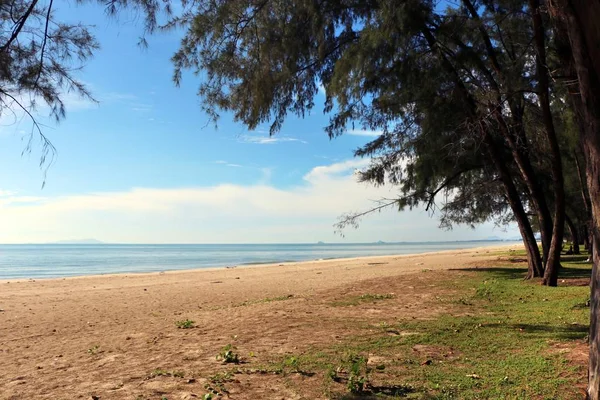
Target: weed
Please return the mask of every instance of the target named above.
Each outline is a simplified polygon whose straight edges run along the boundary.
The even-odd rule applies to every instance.
[[[195,322],[191,320],[187,319],[184,320],[176,321],[175,324],[179,329],[188,329],[196,327],[194,326]]]
[[[284,361],[284,365],[292,369],[292,371],[297,372],[299,371],[299,362],[297,357],[293,356],[288,356]]]
[[[151,379],[160,376],[162,376],[180,378],[184,378],[185,375],[183,371],[175,370],[170,370],[172,371],[165,370],[158,368],[153,371],[148,375],[148,379]]]
[[[229,382],[233,380],[233,374],[228,371],[224,371],[216,374],[208,378],[208,382],[204,386],[207,391],[209,392],[204,395],[203,399],[213,399],[213,395],[218,396],[224,393],[228,393],[225,387],[225,383]]]
[[[369,302],[371,303],[391,299],[395,297],[393,294],[364,294],[359,296],[353,296],[340,301],[333,302],[331,305],[334,306],[356,306],[362,304],[360,303],[365,303]]]
[[[224,363],[233,363],[237,364],[240,362],[238,354],[233,351],[235,351],[235,347],[230,344],[227,344],[216,357],[216,359],[223,362]]]
[[[92,355],[96,355],[100,352],[99,347],[98,345],[94,345],[94,346],[90,348],[87,350],[88,354]]]
[[[360,393],[364,392],[365,387],[368,383],[368,376],[369,370],[367,367],[367,359],[359,355],[349,355],[347,359],[347,363],[349,363],[349,371],[347,383],[347,388],[350,393]]]

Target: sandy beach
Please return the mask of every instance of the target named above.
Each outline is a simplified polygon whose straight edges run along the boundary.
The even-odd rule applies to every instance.
[[[356,333],[356,325],[392,321],[402,318],[424,318],[442,312],[431,299],[442,294],[435,291],[436,279],[432,274],[450,274],[442,270],[478,266],[498,258],[498,252],[519,247],[513,245],[412,255],[373,257],[244,267],[145,274],[111,275],[60,279],[7,281],[0,282],[0,359],[2,366],[0,377],[0,399],[184,399],[201,398],[206,391],[207,377],[226,368],[215,357],[226,344],[233,344],[245,363],[243,368],[254,368],[282,354],[298,354],[316,344],[333,343]],[[262,374],[241,374],[229,385],[227,397],[237,399],[301,399],[293,380],[311,381],[318,378],[298,375],[286,377]],[[366,293],[375,294],[393,294],[393,299],[373,305],[331,308],[331,303]],[[194,320],[194,328],[178,330],[176,321]]]

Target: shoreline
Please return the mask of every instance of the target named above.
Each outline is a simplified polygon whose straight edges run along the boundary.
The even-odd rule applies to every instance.
[[[278,261],[263,263],[248,263],[229,266],[216,266],[176,269],[169,269],[157,271],[136,271],[130,272],[126,271],[115,273],[74,275],[66,276],[40,277],[0,278],[0,284],[37,281],[44,282],[78,280],[123,277],[134,277],[171,275],[221,271],[228,270],[237,270],[271,268],[281,267],[332,264],[343,262],[389,261],[393,259],[397,259],[436,255],[453,254],[468,251],[480,251],[493,249],[496,251],[501,251],[520,246],[521,242],[513,242],[500,245],[495,242],[487,246],[471,247],[415,253],[383,255],[369,256],[316,259],[297,261]]]

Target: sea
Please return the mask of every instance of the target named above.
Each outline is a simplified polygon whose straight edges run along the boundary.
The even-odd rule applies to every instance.
[[[123,273],[136,273],[208,268],[213,267],[230,267],[255,264],[276,263],[371,256],[415,254],[437,251],[509,244],[514,242],[498,241],[457,241],[449,242],[327,244],[323,243],[313,244],[44,244],[0,245],[0,279],[33,279]]]

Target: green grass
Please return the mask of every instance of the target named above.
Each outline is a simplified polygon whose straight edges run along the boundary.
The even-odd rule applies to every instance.
[[[150,379],[161,376],[170,377],[180,378],[184,378],[185,375],[183,371],[175,370],[165,370],[158,368],[154,370],[148,375],[148,379]]]
[[[263,299],[251,300],[247,300],[243,302],[231,305],[233,306],[231,307],[240,307],[252,305],[257,304],[261,304],[282,301],[289,300],[294,298],[295,297],[291,294],[288,295],[272,297],[267,297]]]
[[[371,365],[360,377],[366,376],[369,383],[365,385],[377,398],[450,399],[573,399],[582,396],[576,387],[586,375],[581,366],[569,364],[564,355],[552,349],[557,343],[582,342],[587,337],[589,313],[587,305],[590,289],[586,286],[568,286],[549,288],[536,283],[523,281],[525,269],[512,266],[499,266],[492,268],[469,270],[460,277],[445,281],[435,280],[438,286],[447,285],[459,290],[456,295],[438,300],[448,309],[448,314],[424,320],[407,320],[394,324],[386,324],[378,333],[364,333],[326,348],[315,348],[301,355],[293,356],[293,370],[321,373],[325,381],[323,387],[329,398],[348,392],[347,387],[353,384],[334,379],[339,370],[343,373],[348,355],[381,357],[386,361],[381,365]],[[573,256],[564,258],[561,279],[590,277],[590,266],[581,264],[580,258],[586,256]],[[285,359],[273,363],[272,368],[290,371],[289,355]],[[366,297],[356,296],[342,305],[360,304]],[[399,332],[410,332],[410,335],[389,335],[390,327]],[[383,300],[377,296],[368,295],[368,301]]]
[[[186,320],[182,320],[178,321],[175,322],[176,327],[180,329],[190,329],[195,327],[195,322],[191,320],[187,319]]]
[[[368,293],[363,295],[351,296],[331,303],[331,306],[336,307],[356,306],[365,303],[374,303],[379,301],[386,300],[394,298],[394,294],[372,294]]]

